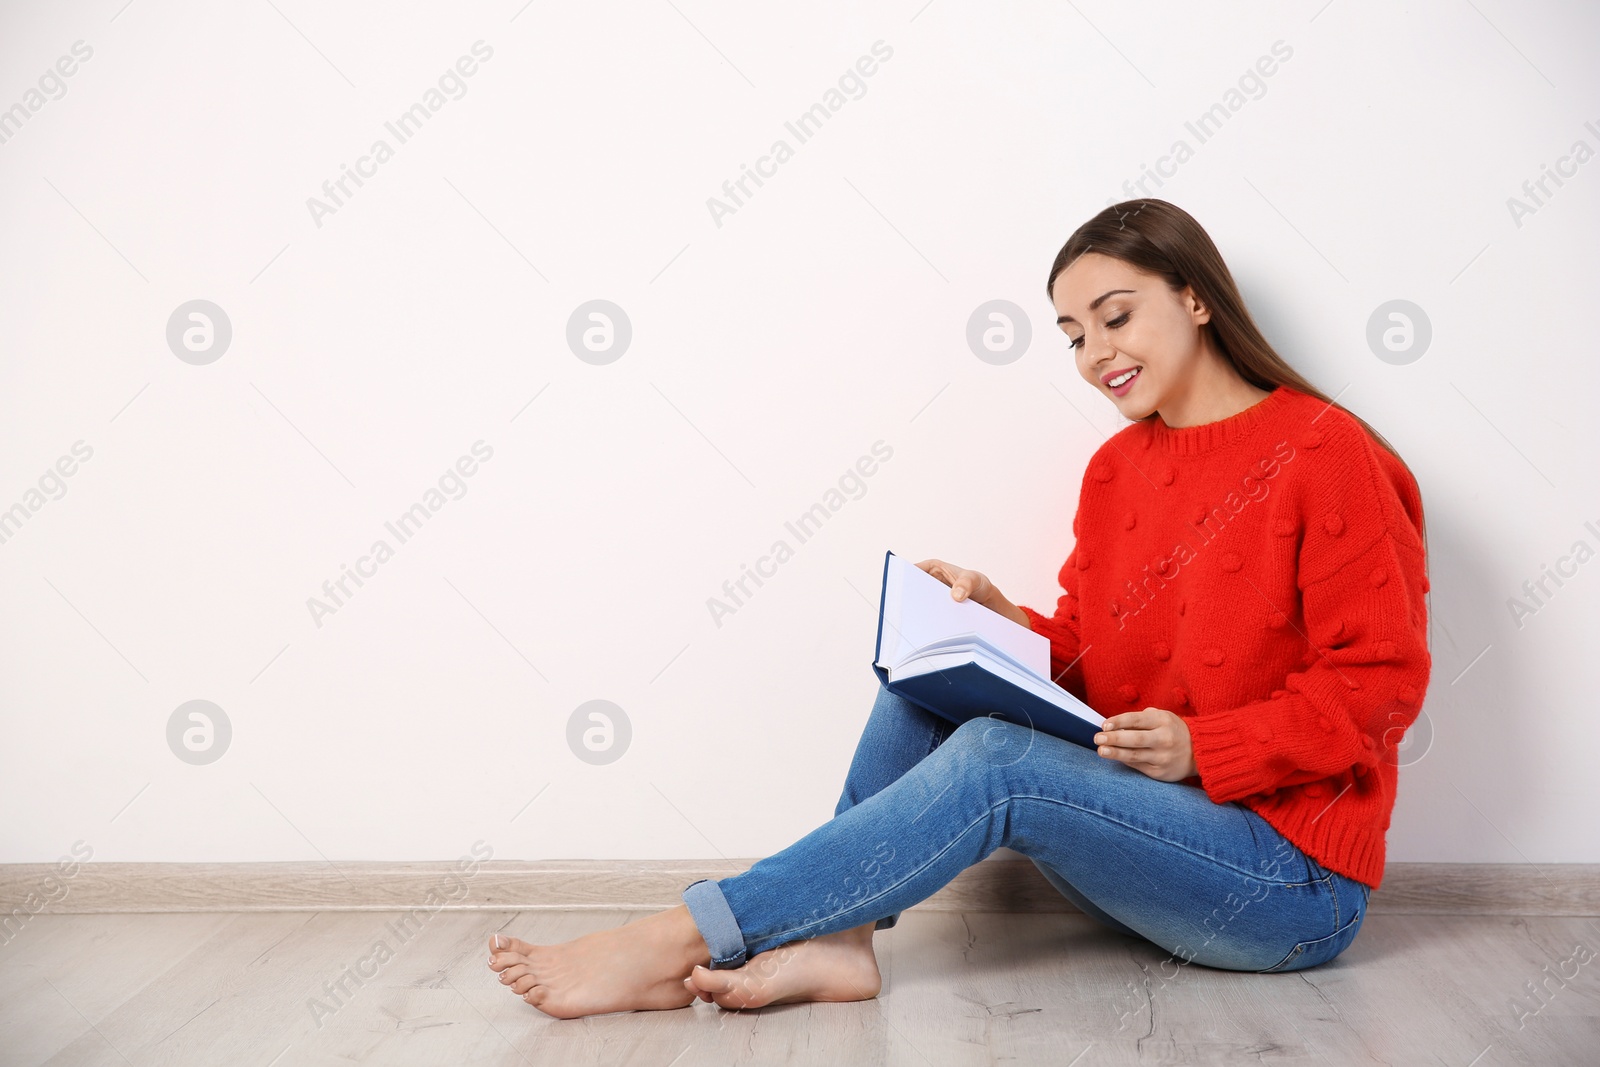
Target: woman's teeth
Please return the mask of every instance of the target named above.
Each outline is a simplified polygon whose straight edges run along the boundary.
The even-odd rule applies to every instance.
[[[1112,388],[1117,388],[1129,381],[1140,371],[1136,368],[1119,377],[1111,380],[1107,384]]]

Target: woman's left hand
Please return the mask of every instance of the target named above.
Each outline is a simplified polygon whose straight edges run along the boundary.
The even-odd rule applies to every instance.
[[[1123,713],[1105,718],[1105,729],[1094,737],[1099,756],[1122,762],[1157,780],[1175,782],[1197,774],[1188,726],[1179,715],[1163,709],[1148,707],[1140,711]]]

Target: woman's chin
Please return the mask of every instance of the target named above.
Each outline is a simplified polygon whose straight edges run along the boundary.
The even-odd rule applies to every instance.
[[[1114,398],[1113,401],[1122,415],[1132,421],[1140,421],[1154,415],[1157,410],[1154,406],[1131,398]]]

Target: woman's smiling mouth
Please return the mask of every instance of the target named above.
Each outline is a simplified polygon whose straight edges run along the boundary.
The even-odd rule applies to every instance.
[[[1123,396],[1136,379],[1142,368],[1135,367],[1119,372],[1115,372],[1111,375],[1102,379],[1104,384],[1117,396]]]

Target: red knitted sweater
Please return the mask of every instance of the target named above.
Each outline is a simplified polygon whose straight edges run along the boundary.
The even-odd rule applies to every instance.
[[[1202,787],[1214,803],[1237,802],[1257,813],[1318,864],[1377,889],[1399,775],[1395,748],[1419,713],[1431,670],[1424,595],[1427,590],[1419,489],[1404,467],[1343,410],[1281,384],[1250,408],[1220,421],[1173,430],[1157,417],[1131,424],[1107,440],[1088,461],[1073,524],[1075,544],[1058,576],[1063,591],[1053,618],[1023,606],[1034,630],[1049,637],[1055,681],[1104,716],[1156,706],[1178,714],[1189,728],[1197,774],[1183,782]]]

